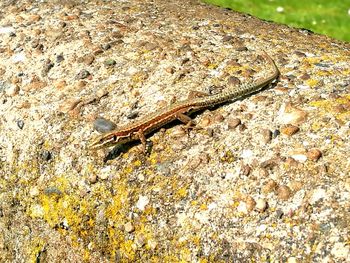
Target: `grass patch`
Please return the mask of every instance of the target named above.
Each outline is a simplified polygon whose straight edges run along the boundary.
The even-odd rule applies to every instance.
[[[350,1],[336,0],[331,1],[327,0],[313,0],[309,1],[291,0],[203,0],[204,2],[228,8],[253,15],[260,18],[277,22],[300,28],[306,28],[318,33],[330,36],[337,39],[350,42]]]

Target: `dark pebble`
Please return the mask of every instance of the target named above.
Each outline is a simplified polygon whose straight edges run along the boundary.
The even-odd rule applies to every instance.
[[[84,69],[80,71],[76,77],[76,79],[84,79],[90,76],[90,73],[86,70]]]
[[[52,159],[52,155],[51,155],[50,151],[45,150],[40,154],[41,158],[45,161],[48,161]]]
[[[61,54],[56,57],[56,62],[59,63],[63,61],[64,59],[63,55]]]
[[[279,134],[280,136],[280,131],[277,129],[273,131],[273,138],[276,138]]]
[[[21,129],[23,129],[24,125],[24,121],[22,120],[17,120],[17,126]]]
[[[134,111],[132,112],[130,112],[126,117],[129,119],[134,119],[138,116],[138,112]]]
[[[282,218],[284,214],[282,210],[278,209],[276,212],[276,218],[278,219],[282,219]]]
[[[50,59],[49,59],[45,61],[45,65],[44,63],[42,74],[43,72],[43,76],[46,76],[49,71],[54,67],[54,65],[51,61]]]
[[[98,118],[94,120],[93,126],[94,130],[98,131],[100,133],[104,133],[109,132],[115,129],[116,128],[116,124],[111,121],[104,118]]]
[[[238,48],[237,46],[236,51],[246,51],[249,49],[247,47],[243,46],[239,47]]]

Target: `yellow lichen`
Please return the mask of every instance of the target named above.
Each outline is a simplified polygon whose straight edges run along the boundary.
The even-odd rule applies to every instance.
[[[310,79],[306,81],[306,84],[311,87],[314,87],[318,85],[319,83],[319,81],[314,79]]]

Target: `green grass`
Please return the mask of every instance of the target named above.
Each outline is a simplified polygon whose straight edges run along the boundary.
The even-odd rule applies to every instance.
[[[237,11],[247,13],[260,18],[277,22],[300,28],[306,28],[318,33],[327,35],[337,39],[350,42],[350,13],[350,0],[306,0],[302,1],[298,0],[203,0],[204,2],[224,7],[227,7]],[[277,7],[283,7],[284,11],[282,12],[277,12]]]

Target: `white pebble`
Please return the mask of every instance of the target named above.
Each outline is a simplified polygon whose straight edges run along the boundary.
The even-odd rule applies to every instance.
[[[140,196],[138,202],[137,200],[136,206],[139,210],[144,211],[145,208],[149,202],[149,198],[146,196]]]
[[[284,8],[280,6],[276,8],[276,10],[279,14],[280,13],[284,12]]]

